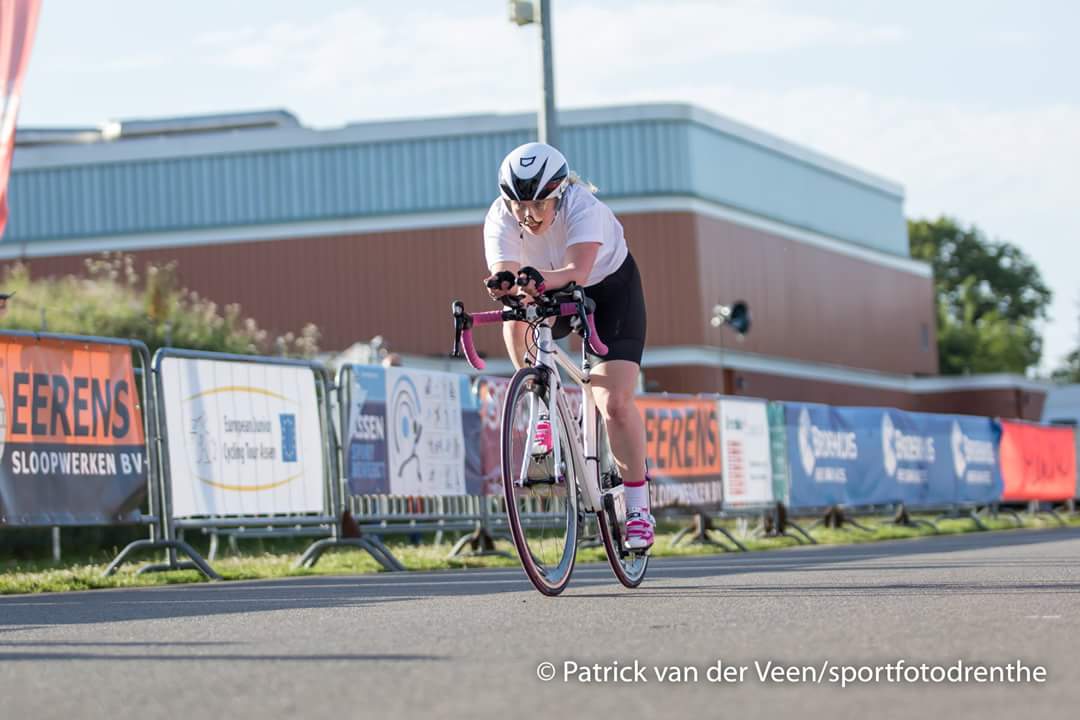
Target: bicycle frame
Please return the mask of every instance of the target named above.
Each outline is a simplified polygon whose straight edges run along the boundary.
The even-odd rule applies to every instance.
[[[580,368],[554,343],[550,326],[543,324],[537,330],[537,350],[534,366],[550,369],[550,394],[555,400],[556,412],[552,413],[552,437],[559,438],[559,427],[556,423],[562,423],[564,418],[574,418],[563,390],[563,383],[559,368],[563,369],[582,386],[583,394],[581,423],[569,422],[566,429],[575,467],[583,469],[584,473],[575,473],[581,492],[581,510],[594,513],[602,510],[599,457],[594,423],[589,421],[594,417],[596,410],[595,402],[589,390],[590,378],[588,371]],[[530,413],[527,447],[534,441],[537,408],[531,406]],[[560,443],[554,442],[555,467],[560,467],[561,457]]]

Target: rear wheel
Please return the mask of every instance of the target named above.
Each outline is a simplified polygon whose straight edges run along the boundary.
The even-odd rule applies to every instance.
[[[620,583],[629,588],[635,588],[640,585],[646,573],[649,558],[647,552],[630,550],[625,547],[623,536],[626,518],[626,506],[622,481],[608,442],[605,423],[598,410],[595,414],[595,435],[597,439],[598,457],[603,508],[597,513],[600,534],[610,566]]]
[[[503,413],[501,458],[502,474],[508,521],[522,566],[533,585],[544,595],[558,595],[567,586],[574,567],[578,536],[578,501],[575,469],[564,418],[555,418],[557,411],[550,402],[548,370],[543,368],[523,368],[514,375],[508,388]],[[549,452],[536,452],[536,428],[542,414],[546,414],[558,431]]]

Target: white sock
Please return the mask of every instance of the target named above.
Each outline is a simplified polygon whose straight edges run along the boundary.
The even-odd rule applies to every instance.
[[[643,483],[637,486],[624,485],[624,495],[627,508],[631,510],[642,510],[649,513],[650,504],[648,488],[648,483]]]

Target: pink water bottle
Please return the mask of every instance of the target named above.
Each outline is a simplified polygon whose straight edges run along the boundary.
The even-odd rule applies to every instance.
[[[553,448],[553,442],[551,425],[546,414],[541,414],[535,428],[535,436],[533,450],[533,454],[540,455],[549,453]]]

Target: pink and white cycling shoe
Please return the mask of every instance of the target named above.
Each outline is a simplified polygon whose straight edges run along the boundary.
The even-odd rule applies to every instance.
[[[648,549],[653,545],[655,536],[655,519],[649,512],[647,508],[633,508],[627,513],[625,546],[629,549],[643,551]]]

